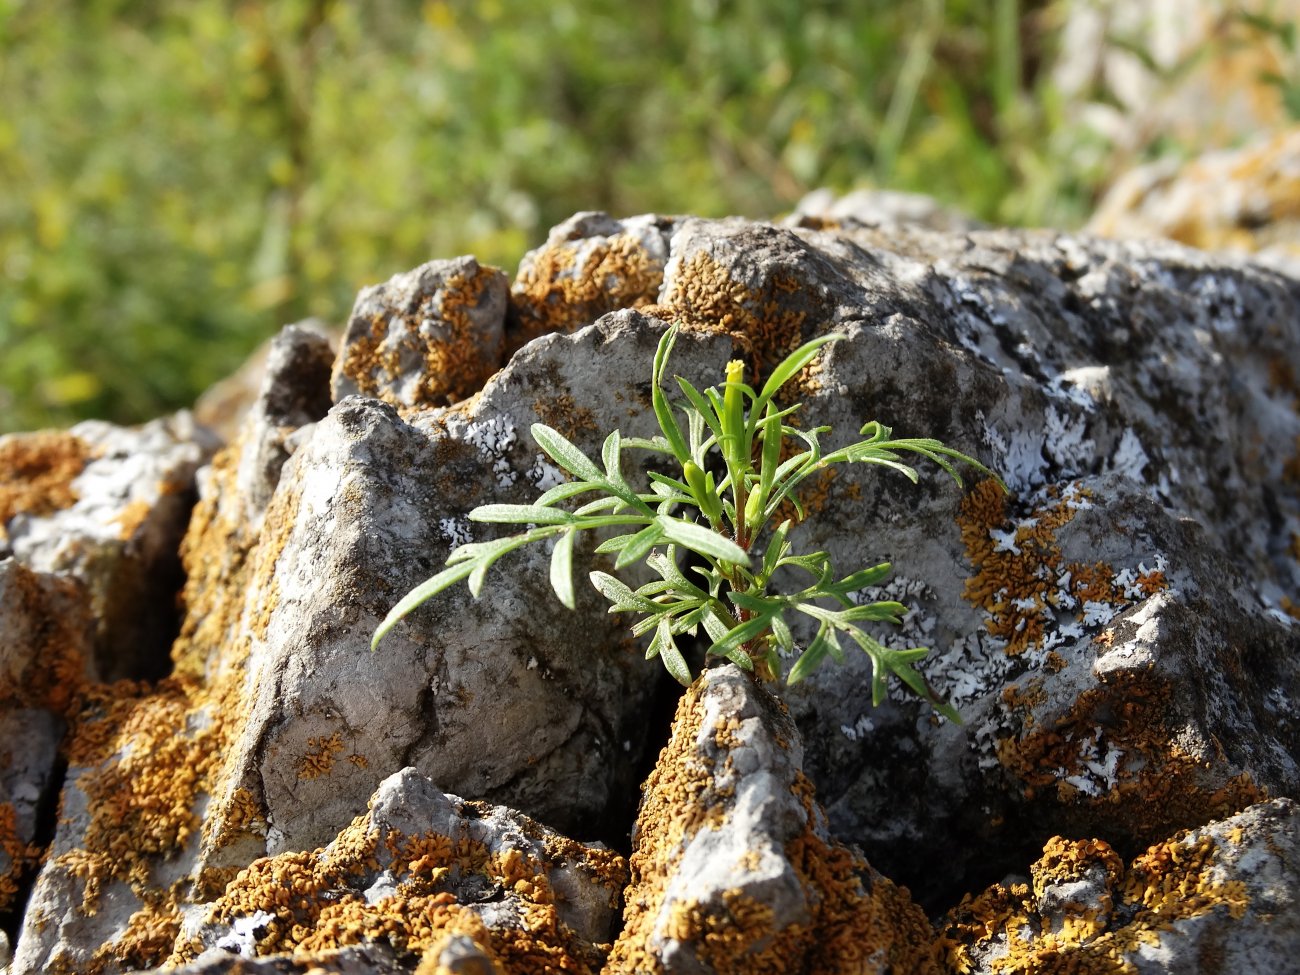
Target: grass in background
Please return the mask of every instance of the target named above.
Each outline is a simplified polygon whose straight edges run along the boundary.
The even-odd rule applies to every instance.
[[[779,0],[680,0],[630,5],[620,0],[345,3],[326,0],[0,0],[0,338],[0,431],[67,424],[88,415],[133,423],[187,404],[282,324],[311,314],[340,323],[359,287],[431,258],[468,253],[511,270],[552,225],[579,209],[772,216],[813,188],[871,185],[924,192],[992,222],[1073,226],[1089,212],[1099,180],[1101,153],[1070,128],[1047,76],[1060,16],[1055,5],[1010,0],[946,0],[784,3]]]

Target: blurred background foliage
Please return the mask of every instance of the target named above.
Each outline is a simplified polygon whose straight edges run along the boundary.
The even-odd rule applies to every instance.
[[[434,257],[471,253],[512,273],[525,250],[543,241],[547,228],[579,209],[771,216],[787,210],[811,188],[876,186],[924,192],[990,222],[1074,227],[1086,217],[1110,171],[1113,147],[1097,128],[1073,124],[1071,112],[1083,101],[1104,105],[1105,95],[1089,77],[1067,95],[1048,69],[1060,57],[1066,4],[1025,0],[809,0],[670,0],[631,4],[618,0],[345,3],[309,0],[0,0],[0,420],[0,431],[66,424],[87,415],[133,423],[189,403],[283,324],[311,314],[340,324],[358,288]]]

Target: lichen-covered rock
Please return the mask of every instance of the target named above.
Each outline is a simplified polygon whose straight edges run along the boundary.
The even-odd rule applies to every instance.
[[[383,943],[368,943],[339,949],[300,955],[281,954],[258,958],[250,958],[224,952],[204,955],[190,963],[149,970],[158,974],[175,975],[409,975],[411,968],[399,962],[393,950]],[[477,972],[465,971],[453,975],[481,975]],[[427,975],[424,971],[417,969],[418,975]],[[482,975],[495,975],[488,971]]]
[[[650,305],[660,293],[674,220],[648,214],[620,220],[601,212],[579,213],[552,229],[545,244],[524,256],[511,291],[511,320],[508,342],[510,352],[541,335],[552,332],[570,332],[591,324],[607,312]]]
[[[1008,880],[964,901],[941,922],[949,968],[965,973],[1029,973],[1132,972],[1144,975],[1167,975],[1297,971],[1295,952],[1300,940],[1300,813],[1290,799],[1254,805],[1237,816],[1177,835],[1150,847],[1127,865],[1104,840],[1051,839],[1025,881]]]
[[[230,878],[203,872],[196,866],[201,823],[241,710],[248,641],[239,635],[239,612],[249,581],[267,568],[256,557],[266,504],[297,429],[320,416],[328,405],[329,348],[324,339],[290,327],[273,344],[262,395],[246,421],[240,443],[219,453],[200,478],[200,499],[181,550],[186,572],[184,620],[173,653],[176,675],[156,685],[84,683],[71,741],[64,747],[68,765],[57,831],[25,912],[15,949],[13,972],[107,972],[147,968],[169,955],[178,930],[181,904]]]
[[[20,901],[24,880],[43,852],[37,841],[44,825],[39,818],[50,806],[58,785],[56,777],[58,753],[69,722],[76,718],[87,686],[94,678],[93,646],[94,626],[83,586],[72,579],[31,570],[13,558],[0,560],[0,855],[0,916],[7,916]]]
[[[429,952],[454,958],[474,955],[517,975],[555,971],[598,972],[612,937],[617,904],[627,873],[622,857],[606,849],[580,845],[509,809],[468,802],[439,791],[433,783],[409,767],[382,781],[366,812],[323,849],[283,854],[254,862],[231,882],[215,903],[198,911],[179,939],[174,961],[231,954],[248,957],[288,953],[303,956],[368,942],[385,943],[402,957],[415,960]]]
[[[896,225],[916,225],[930,230],[960,232],[988,228],[984,223],[942,205],[932,197],[901,191],[861,189],[839,196],[829,189],[819,189],[810,192],[798,201],[793,211],[783,222],[785,226],[813,229],[833,229],[840,226],[886,227]]]
[[[470,256],[453,260],[433,261],[360,292],[348,323],[333,376],[332,388],[335,401],[355,393],[375,397],[405,409],[446,406],[475,393],[501,364],[509,283],[501,270],[479,264]]]
[[[798,732],[782,705],[749,676],[730,664],[703,672],[679,703],[671,738],[646,784],[635,831],[624,927],[610,959],[606,973],[771,973],[799,971],[815,975],[837,973],[938,972],[929,924],[907,894],[870,868],[860,855],[834,841],[801,768],[802,750]]]
[[[216,444],[185,412],[133,429],[96,421],[86,421],[69,430],[0,436],[0,556],[11,555],[32,568],[69,576],[84,584],[97,625],[97,669],[107,679],[159,676],[166,671],[167,648],[175,634],[176,618],[169,610],[183,581],[176,552],[194,501],[194,475]]]

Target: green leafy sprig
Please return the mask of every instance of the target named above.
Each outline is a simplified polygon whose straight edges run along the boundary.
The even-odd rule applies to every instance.
[[[860,624],[900,621],[907,608],[895,601],[857,602],[854,596],[888,576],[888,562],[857,571],[837,580],[827,552],[795,554],[789,541],[790,519],[772,527],[784,502],[805,517],[797,489],[809,477],[837,463],[866,463],[891,468],[917,483],[918,472],[899,458],[904,451],[930,459],[962,486],[954,461],[997,478],[986,466],[932,438],[892,439],[892,429],[873,421],[860,428],[862,440],[824,454],[819,439],[830,427],[798,428],[785,422],[800,406],[778,407],[774,396],[829,343],[845,337],[831,334],[808,342],[783,359],[758,391],[743,382],[743,362],[729,361],[722,387],[699,390],[682,377],[674,377],[686,401],[671,405],[661,385],[678,330],[674,326],[660,340],[652,366],[652,403],[661,433],[651,438],[623,438],[616,429],[605,439],[599,465],[555,430],[539,422],[530,428],[537,445],[573,479],[544,492],[533,504],[486,504],[470,512],[470,521],[528,526],[523,532],[500,539],[461,545],[451,552],[445,568],[402,598],[376,630],[372,650],[399,619],[431,597],[465,578],[477,598],[489,568],[504,555],[527,544],[553,539],[549,582],[563,605],[574,609],[573,550],[579,531],[619,529],[594,551],[614,556],[614,572],[643,561],[658,577],[634,590],[611,572],[592,571],[589,580],[610,602],[610,611],[638,614],[632,633],[650,637],[646,657],[659,657],[672,677],[687,685],[692,677],[676,638],[703,630],[711,641],[708,651],[772,681],[780,673],[780,653],[798,657],[786,678],[789,684],[805,678],[829,655],[842,662],[844,637],[858,645],[872,660],[872,704],[883,700],[887,675],[892,673],[952,720],[960,720],[951,706],[936,700],[912,664],[927,654],[926,648],[891,649],[874,638]],[[674,461],[679,477],[651,470],[648,490],[633,489],[621,470],[624,449],[655,451]],[[814,580],[796,593],[769,592],[775,573],[788,567]],[[797,646],[787,616],[799,613],[816,622],[816,635],[806,649]],[[696,564],[683,568],[685,553],[694,553]],[[782,460],[786,442],[799,448]]]

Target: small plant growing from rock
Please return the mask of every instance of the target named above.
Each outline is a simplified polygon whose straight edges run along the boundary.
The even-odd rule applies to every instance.
[[[799,428],[784,423],[800,406],[777,407],[774,397],[827,344],[845,336],[827,335],[803,345],[782,361],[758,392],[743,382],[743,362],[729,361],[723,385],[700,391],[682,377],[675,378],[687,400],[676,407],[686,421],[684,429],[660,385],[678,331],[673,327],[660,340],[652,367],[652,403],[662,434],[649,440],[610,433],[602,448],[603,469],[554,429],[539,422],[530,428],[536,443],[574,479],[549,489],[530,505],[486,504],[469,513],[472,521],[528,525],[523,532],[496,540],[463,544],[451,552],[445,568],[403,597],[376,630],[372,650],[406,613],[464,578],[477,598],[488,570],[502,556],[525,545],[553,539],[549,581],[563,605],[574,608],[573,540],[581,530],[623,528],[594,551],[615,555],[615,572],[641,560],[659,577],[635,590],[611,573],[592,571],[589,580],[611,603],[610,611],[640,614],[632,633],[650,636],[646,659],[659,657],[670,674],[684,685],[693,679],[675,638],[703,630],[712,641],[707,653],[726,658],[770,682],[780,673],[780,653],[797,657],[785,680],[792,685],[810,674],[828,655],[842,662],[844,637],[858,645],[871,658],[873,705],[884,697],[886,675],[892,673],[953,721],[960,718],[950,706],[935,699],[912,663],[928,654],[927,648],[891,649],[860,627],[875,622],[899,623],[907,608],[895,601],[858,602],[858,593],[889,575],[889,562],[861,569],[837,580],[827,552],[795,554],[789,541],[790,519],[771,527],[786,501],[804,516],[797,489],[810,476],[835,464],[859,462],[890,467],[917,483],[917,471],[899,460],[901,451],[915,453],[934,461],[961,486],[954,460],[996,477],[986,466],[932,438],[891,439],[892,429],[872,420],[859,430],[863,440],[823,454],[819,439],[830,427]],[[624,448],[661,452],[676,462],[680,477],[651,471],[649,491],[635,490],[620,469]],[[799,570],[815,581],[787,595],[769,590],[774,574],[784,568]],[[805,649],[797,646],[786,617],[797,612],[816,621],[816,635]],[[803,447],[783,459],[783,444],[793,439]],[[701,562],[683,570],[680,557],[687,551]],[[597,496],[573,508],[561,505],[588,493]]]

